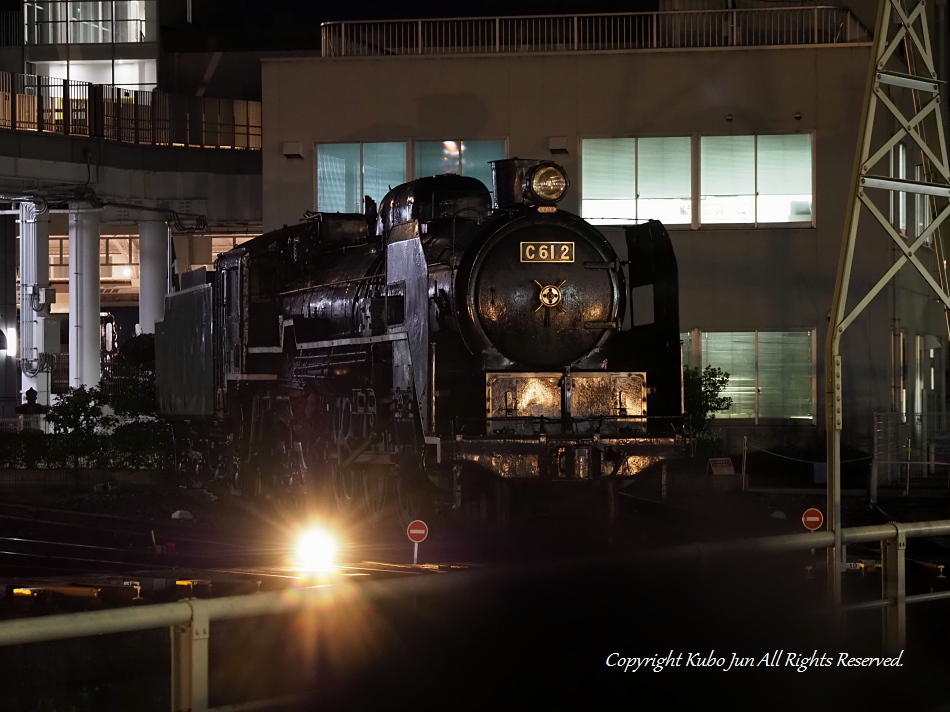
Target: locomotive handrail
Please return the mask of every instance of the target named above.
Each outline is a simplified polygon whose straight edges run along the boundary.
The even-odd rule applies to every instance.
[[[872,34],[847,8],[821,5],[808,7],[785,7],[546,15],[419,19],[415,20],[339,21],[321,23],[323,57],[519,53],[534,52],[656,50],[661,49],[709,49],[739,47],[808,46],[831,44],[869,44]]]

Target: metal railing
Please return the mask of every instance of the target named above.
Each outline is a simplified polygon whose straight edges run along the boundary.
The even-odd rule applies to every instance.
[[[914,413],[903,418],[901,413],[874,413],[872,487],[898,488],[906,495],[927,493],[931,494],[950,495],[950,414],[940,412],[928,413]]]
[[[793,46],[862,43],[870,43],[871,33],[846,8],[823,6],[632,13],[380,21],[322,23],[322,56],[327,57],[480,54],[543,52],[643,50]]]
[[[492,584],[522,576],[564,573],[564,563],[554,563],[529,567],[482,569],[356,583],[346,582],[309,588],[209,599],[196,599],[132,608],[54,615],[0,622],[0,647],[168,627],[171,635],[171,707],[173,711],[209,712],[209,644],[213,621],[293,613],[355,602],[407,599],[417,595],[443,595],[468,590],[480,584]],[[842,612],[883,609],[884,648],[894,654],[906,646],[906,605],[914,603],[950,599],[950,590],[907,596],[904,565],[907,539],[950,535],[950,520],[846,528],[841,531],[844,544],[880,542],[882,553],[882,599],[842,606]],[[644,552],[612,561],[621,564],[660,562],[696,562],[704,564],[745,554],[799,551],[834,546],[834,535],[831,530],[706,544],[692,544]],[[254,709],[270,709],[276,702],[305,701],[307,694],[273,700],[241,703],[221,708],[236,712]],[[592,557],[576,566],[597,566],[602,562]]]
[[[261,102],[168,94],[158,90],[146,91],[40,76],[0,72],[0,129],[92,137],[133,144],[260,150],[261,144]]]

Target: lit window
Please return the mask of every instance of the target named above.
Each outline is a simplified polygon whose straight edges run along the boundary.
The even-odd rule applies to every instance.
[[[406,181],[406,143],[402,142],[376,143],[318,144],[317,149],[317,210],[321,212],[359,213],[363,211],[363,196],[368,195],[379,204],[389,189]]]
[[[727,410],[716,413],[716,418],[751,419],[799,419],[814,420],[814,394],[813,331],[770,332],[756,331],[751,332],[702,332],[700,336],[699,354],[701,362],[697,364],[685,357],[689,353],[697,354],[693,334],[683,334],[684,345],[684,359],[688,366],[703,368],[710,366],[721,369],[730,375],[729,382],[722,394],[732,399],[732,406]]]
[[[475,141],[465,140],[446,140],[444,141],[423,141],[415,143],[415,174],[416,178],[450,173],[470,176],[478,179],[491,190],[492,184],[492,173],[489,161],[506,159],[506,148],[504,140]]]
[[[691,220],[691,139],[687,137],[666,137],[662,138],[634,138],[582,139],[581,211],[584,218],[595,224],[609,224],[628,223],[638,220],[656,219],[668,224],[689,224]]]
[[[812,222],[812,143],[810,134],[735,136],[710,136],[701,138],[700,170],[700,222],[704,224],[752,224]]]

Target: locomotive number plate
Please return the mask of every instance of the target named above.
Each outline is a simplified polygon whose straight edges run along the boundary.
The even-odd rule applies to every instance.
[[[520,262],[540,262],[545,263],[574,262],[574,242],[520,242]]]

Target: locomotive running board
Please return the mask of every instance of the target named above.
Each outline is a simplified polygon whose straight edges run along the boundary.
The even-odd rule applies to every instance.
[[[376,336],[343,338],[300,343],[296,344],[298,349],[304,349],[327,348],[352,345],[366,345],[370,344],[391,342],[407,340],[408,336],[406,332],[396,332],[398,333],[387,334]]]

